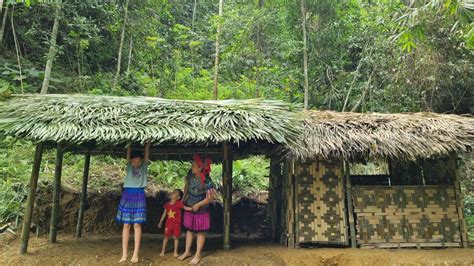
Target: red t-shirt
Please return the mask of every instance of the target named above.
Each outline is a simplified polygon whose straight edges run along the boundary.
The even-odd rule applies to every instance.
[[[181,209],[183,208],[183,204],[181,200],[179,200],[172,204],[169,202],[167,202],[164,206],[165,210],[167,213],[167,223],[181,223]]]

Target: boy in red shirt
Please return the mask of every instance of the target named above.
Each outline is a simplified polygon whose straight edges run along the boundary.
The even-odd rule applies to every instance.
[[[178,255],[178,248],[179,240],[178,238],[181,234],[181,216],[182,212],[181,209],[192,209],[189,207],[185,207],[180,199],[183,197],[183,192],[179,189],[175,189],[171,194],[169,202],[165,203],[164,207],[164,211],[157,228],[161,228],[165,217],[167,217],[164,234],[164,238],[163,242],[162,249],[160,256],[164,256],[167,244],[170,237],[173,236],[174,240],[174,256],[177,257]]]

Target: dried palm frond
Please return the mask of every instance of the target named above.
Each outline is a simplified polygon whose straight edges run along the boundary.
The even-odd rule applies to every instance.
[[[65,142],[78,144],[89,142],[104,144],[115,144],[131,142],[142,143],[149,141],[155,143],[218,143],[226,141],[237,143],[253,141],[263,141],[285,145],[298,154],[298,139],[302,130],[302,116],[300,112],[293,112],[300,107],[279,101],[270,101],[258,99],[247,100],[195,101],[171,100],[147,97],[125,97],[74,95],[18,95],[0,104],[0,131],[8,135],[39,141]]]
[[[438,155],[447,155],[452,152],[470,150],[474,144],[474,118],[468,116],[450,115],[430,113],[410,113],[396,114],[337,112],[324,111],[305,111],[306,116],[305,123],[304,144],[309,152],[305,157],[320,155],[327,157],[344,158],[349,159],[359,157],[369,157],[394,158],[412,160],[418,158],[425,158]]]

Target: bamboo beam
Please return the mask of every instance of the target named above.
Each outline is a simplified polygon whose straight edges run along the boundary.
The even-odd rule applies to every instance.
[[[353,248],[357,248],[357,242],[355,228],[355,223],[353,207],[352,196],[352,192],[350,176],[350,172],[349,163],[346,161],[344,161],[343,164],[344,175],[346,180],[346,184],[347,202],[349,223],[350,233],[350,239],[351,247]]]
[[[40,142],[36,146],[35,154],[33,164],[30,180],[29,187],[29,191],[26,204],[21,236],[19,254],[24,254],[27,252],[32,216],[34,205],[37,185],[44,146],[44,143]]]
[[[230,227],[231,215],[232,193],[232,165],[233,167],[232,147],[230,143],[224,142],[222,146],[222,154],[223,158],[222,169],[223,198],[224,229],[223,236],[223,246],[225,250],[230,249]]]
[[[64,149],[64,145],[58,142],[56,153],[56,159],[55,170],[54,181],[53,194],[52,207],[50,224],[50,228],[49,241],[52,243],[56,243],[57,231],[57,227],[58,217],[60,205],[61,183],[62,165],[63,161]]]
[[[456,163],[456,154],[452,154],[448,160],[448,170],[454,182],[455,193],[457,210],[459,219],[459,225],[461,240],[461,247],[468,248],[467,228],[466,223],[464,216],[464,204],[462,198],[461,188],[459,176]]]
[[[87,187],[89,174],[90,162],[91,154],[86,152],[85,157],[84,167],[83,174],[83,178],[81,194],[80,205],[76,230],[76,238],[82,238],[83,223],[85,210],[87,202]]]

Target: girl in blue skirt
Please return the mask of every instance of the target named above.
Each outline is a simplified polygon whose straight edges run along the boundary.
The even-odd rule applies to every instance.
[[[138,257],[142,233],[141,224],[146,223],[146,210],[145,193],[144,189],[147,185],[147,170],[150,163],[149,158],[149,152],[150,144],[146,143],[144,155],[143,153],[136,151],[132,152],[130,145],[127,150],[127,166],[126,175],[123,187],[124,187],[121,198],[116,217],[116,222],[123,224],[122,241],[122,257],[118,263],[125,262],[127,258],[128,246],[130,231],[132,224],[134,228],[134,251],[131,260],[132,263],[138,262]]]

